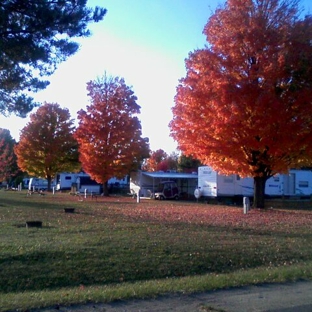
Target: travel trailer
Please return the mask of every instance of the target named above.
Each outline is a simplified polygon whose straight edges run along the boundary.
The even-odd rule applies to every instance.
[[[76,182],[76,180],[80,173],[79,174],[69,173],[59,173],[51,182],[51,188],[55,187],[56,190],[69,190],[71,189],[72,183]],[[23,187],[32,190],[35,188],[35,190],[46,190],[48,186],[48,181],[45,179],[34,177],[30,177],[32,178],[24,178],[23,181]],[[83,173],[82,172],[83,176],[89,176]]]
[[[293,196],[310,197],[312,194],[312,170],[307,170],[291,169],[288,174],[279,174],[268,179],[266,183],[265,194],[269,196]]]
[[[207,197],[230,196],[244,196],[249,197],[253,195],[253,178],[241,178],[237,175],[230,175],[228,176],[219,174],[210,167],[208,166],[202,166],[198,168],[198,186],[199,196]]]
[[[23,188],[25,188],[31,191],[43,190],[47,190],[48,186],[48,182],[47,179],[38,178],[34,177],[30,177],[32,178],[24,178],[23,181]],[[52,188],[54,185],[52,180],[51,185]]]
[[[97,182],[91,179],[89,175],[83,172],[75,173],[68,173],[65,172],[57,174],[56,179],[56,190],[60,191],[67,190],[71,190],[73,186],[77,192],[85,192],[86,189],[88,193],[94,193],[99,194],[103,192],[103,184]],[[127,176],[122,179],[118,179],[114,177],[108,180],[108,186],[122,187],[128,183],[128,178]]]
[[[67,172],[63,172],[56,175],[54,179],[51,182],[51,188],[55,188],[56,191],[72,190],[72,186],[78,192],[85,192],[86,189],[88,193],[99,194],[103,192],[103,185],[91,179],[89,175],[83,172],[73,173]],[[47,190],[48,184],[48,180],[34,177],[30,178],[23,178],[23,187],[32,191],[35,190]],[[118,179],[114,177],[108,180],[108,186],[116,189],[128,186],[128,176],[126,176],[122,179]]]
[[[57,191],[64,190],[71,190],[73,183],[79,183],[79,180],[77,180],[78,178],[85,177],[89,177],[89,175],[83,172],[73,173],[64,172],[56,175],[55,179],[56,189]],[[79,190],[79,185],[78,188]]]
[[[254,179],[249,177],[245,178],[240,178],[239,175],[222,175],[213,170],[210,166],[202,166],[198,168],[198,187],[196,191],[198,197],[202,196],[205,197],[239,196],[248,197],[252,197],[254,192]],[[289,196],[308,196],[312,195],[312,170],[301,170],[291,169],[288,174],[279,174],[269,178],[266,182],[265,191],[265,195],[270,197]]]

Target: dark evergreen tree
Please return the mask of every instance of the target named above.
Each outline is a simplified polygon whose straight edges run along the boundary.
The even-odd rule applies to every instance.
[[[49,84],[46,77],[53,73],[60,62],[64,61],[78,50],[79,44],[72,39],[79,37],[85,37],[90,35],[88,23],[101,21],[106,13],[106,9],[98,7],[93,9],[86,7],[87,0],[4,0],[0,2],[0,113],[5,115],[11,113],[24,117],[37,105],[28,92],[36,92],[44,88]]]

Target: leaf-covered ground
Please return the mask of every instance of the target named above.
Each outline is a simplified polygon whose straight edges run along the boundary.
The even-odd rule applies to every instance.
[[[125,204],[121,209],[113,208],[120,213],[135,219],[146,220],[150,221],[154,220],[166,222],[180,222],[192,224],[202,224],[214,226],[247,228],[258,229],[269,229],[274,230],[281,229],[285,230],[303,226],[308,226],[312,224],[312,211],[297,210],[251,209],[247,214],[243,214],[243,207],[197,204],[193,203],[173,202],[169,201],[165,203],[156,201],[148,201],[134,206]]]
[[[192,202],[143,200],[139,203],[130,197],[82,198],[61,194],[40,196],[36,194],[28,197],[23,193],[1,192],[0,219],[0,267],[0,292],[14,292],[69,287],[101,285],[174,277],[190,276],[209,273],[227,273],[250,268],[265,267],[269,268],[294,264],[312,260],[312,210],[252,210],[244,216],[242,207],[214,205]],[[26,229],[25,224],[26,220],[41,220],[44,226],[39,229]],[[75,214],[63,213],[66,207],[75,207]]]

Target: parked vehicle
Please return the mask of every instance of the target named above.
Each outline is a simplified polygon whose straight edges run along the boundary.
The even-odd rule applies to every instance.
[[[48,186],[48,182],[47,179],[37,178],[34,177],[30,178],[24,178],[23,181],[23,187],[26,188],[31,191],[36,191],[43,190],[41,191],[47,190]]]
[[[242,178],[237,175],[222,175],[215,171],[209,166],[202,166],[198,168],[198,187],[194,194],[197,199],[201,196],[206,197],[240,196],[252,197],[254,192],[254,181],[252,177]],[[291,169],[288,174],[278,174],[270,178],[266,182],[265,191],[265,195],[270,197],[279,196],[312,196],[312,170],[303,170]]]
[[[89,175],[83,172],[72,173],[64,172],[56,175],[55,180],[56,186],[56,190],[60,191],[67,190],[71,190],[73,183],[79,183],[79,179],[77,178],[84,177],[89,177]]]
[[[60,191],[71,190],[73,186],[77,192],[85,192],[86,189],[88,193],[99,194],[103,192],[103,184],[95,181],[91,179],[90,175],[84,172],[68,173],[70,172],[64,172],[57,174],[55,178],[56,190]],[[128,184],[128,177],[126,176],[122,179],[118,179],[114,177],[108,180],[108,186],[112,188],[114,186],[116,190],[117,187],[121,188]]]
[[[253,196],[253,178],[241,178],[237,175],[232,175],[226,176],[218,173],[208,166],[202,166],[198,168],[198,187],[201,196],[211,197],[224,196],[235,196],[239,195],[244,196]]]
[[[166,199],[179,199],[179,190],[176,182],[172,181],[164,181],[166,182],[162,182],[159,184],[159,188],[154,194],[154,198],[157,199],[161,200]]]
[[[291,169],[288,174],[279,174],[268,179],[266,183],[265,194],[269,196],[299,196],[306,197],[312,195],[312,171],[310,170]]]

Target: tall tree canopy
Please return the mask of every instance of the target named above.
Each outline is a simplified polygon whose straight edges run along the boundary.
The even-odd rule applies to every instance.
[[[79,125],[75,133],[75,136],[79,144],[80,159],[83,168],[91,177],[99,183],[103,183],[104,189],[104,195],[108,195],[107,182],[110,178],[114,177],[121,178],[128,174],[135,166],[139,166],[144,157],[148,157],[149,149],[148,139],[141,136],[141,124],[137,116],[140,112],[140,107],[137,103],[137,98],[131,88],[127,86],[122,78],[116,77],[109,77],[105,75],[94,81],[90,81],[87,85],[88,94],[91,102],[86,111],[82,110],[78,112]]]
[[[142,167],[143,170],[153,172],[163,170],[161,171],[165,171],[168,169],[164,170],[164,164],[167,169],[167,166],[165,162],[168,157],[168,155],[164,150],[160,149],[159,149],[155,151],[150,151],[150,154],[148,158],[144,160]]]
[[[187,73],[178,86],[173,109],[173,119],[170,124],[172,137],[178,142],[178,146],[186,155],[191,155],[222,173],[227,174],[235,173],[244,176],[253,176],[255,181],[254,206],[264,207],[264,189],[266,180],[274,174],[287,171],[291,167],[297,167],[311,162],[312,148],[312,16],[300,17],[299,2],[295,0],[229,0],[210,17],[204,29],[208,44],[205,48],[196,50],[190,54],[186,62]]]
[[[201,162],[199,160],[195,159],[191,156],[187,156],[183,154],[179,156],[178,161],[178,171],[183,172],[190,172],[188,173],[196,172],[198,171],[198,167],[201,166]]]
[[[158,149],[158,150],[150,152],[149,158],[145,159],[143,164],[142,167],[143,170],[152,172],[159,171],[165,171],[172,170],[177,171],[178,169],[178,155],[175,153],[170,154],[172,155],[168,155],[164,150],[160,149]]]
[[[67,108],[61,108],[57,103],[44,103],[36,112],[30,115],[30,121],[21,131],[20,140],[15,149],[19,168],[31,175],[42,178],[48,179],[48,188],[50,189],[52,179],[57,173],[65,171],[74,171],[80,168],[80,164],[78,158],[78,145],[73,136],[74,128],[74,123]]]
[[[18,169],[16,163],[16,157],[14,151],[15,141],[12,137],[9,130],[0,128],[0,182],[4,181],[8,182],[9,178],[13,176],[17,173]]]
[[[46,0],[42,1],[24,0],[0,0],[0,114],[14,113],[23,117],[37,105],[29,94],[29,91],[35,92],[46,87],[48,83],[43,77],[52,74],[56,68],[57,64],[65,60],[78,50],[78,45],[72,38],[89,36],[90,32],[87,27],[90,22],[97,22],[103,19],[107,10],[97,7],[93,9],[86,7],[87,0]]]

